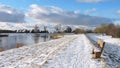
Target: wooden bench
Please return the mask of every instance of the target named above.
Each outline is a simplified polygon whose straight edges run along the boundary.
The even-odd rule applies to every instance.
[[[104,48],[105,44],[106,43],[101,40],[98,40],[97,45],[97,47],[94,46],[92,51],[93,57],[93,58],[97,59],[95,58],[100,58]]]

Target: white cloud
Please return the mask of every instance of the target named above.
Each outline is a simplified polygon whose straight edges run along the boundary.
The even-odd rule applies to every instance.
[[[93,3],[102,2],[104,0],[77,0],[78,2],[82,2]]]
[[[93,8],[89,10],[87,10],[86,9],[85,14],[90,14],[96,11],[96,10],[97,9]]]
[[[52,13],[59,14],[61,13],[62,14],[65,12],[60,8],[54,6],[46,7],[39,6],[35,4],[32,4],[30,7],[30,8],[26,14],[26,16],[28,16],[33,17],[39,15],[37,14],[41,15],[39,14],[44,15],[42,14],[47,15],[48,15]],[[32,14],[31,15],[31,13],[32,13]]]
[[[118,9],[117,14],[120,15],[120,10],[119,11]]]
[[[31,7],[31,9],[35,9],[30,12],[35,13],[40,13],[45,14],[49,14],[49,11],[47,11],[47,8],[41,7],[35,4],[33,4],[29,7]]]
[[[0,4],[0,22],[24,22],[24,14],[23,14],[19,11],[11,7],[3,5]]]
[[[79,10],[75,10],[74,13],[76,14],[80,14],[80,11]]]
[[[35,7],[30,7],[30,9],[26,14],[26,16],[30,18],[35,19],[41,20],[47,23],[57,23],[66,24],[70,24],[85,25],[98,25],[102,23],[112,23],[112,20],[108,18],[93,16],[91,16],[78,13],[78,11],[66,11],[60,8],[54,7],[44,7],[36,5],[33,6]],[[92,9],[92,13],[93,11],[94,10],[95,12],[96,9]]]

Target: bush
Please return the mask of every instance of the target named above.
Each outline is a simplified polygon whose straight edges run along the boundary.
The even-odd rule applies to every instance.
[[[77,29],[74,30],[75,35],[76,34],[84,33],[86,32],[82,29],[77,28]]]
[[[17,31],[9,30],[0,30],[0,33],[15,33]]]
[[[120,37],[120,26],[119,25],[117,26],[113,24],[103,25],[105,24],[102,25],[98,27],[93,31],[96,33],[107,33],[105,34],[110,35],[114,37]]]
[[[72,28],[69,26],[67,26],[66,30],[63,31],[66,33],[71,33],[72,32]]]
[[[98,27],[93,31],[96,33],[106,33],[108,29],[107,26],[107,25],[102,24],[102,25]]]

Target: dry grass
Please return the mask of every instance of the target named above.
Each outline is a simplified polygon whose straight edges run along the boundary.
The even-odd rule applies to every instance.
[[[4,49],[2,48],[0,48],[0,52],[4,51]]]
[[[16,48],[22,47],[24,45],[21,43],[17,43],[16,46]]]
[[[58,39],[64,37],[64,34],[51,34],[50,37],[52,39]]]

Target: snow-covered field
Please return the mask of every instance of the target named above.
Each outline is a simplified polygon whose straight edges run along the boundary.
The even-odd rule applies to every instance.
[[[104,51],[103,55],[105,55],[102,57],[106,59],[107,65],[106,64],[104,60],[98,59],[93,59],[92,56],[92,47],[93,45],[89,40],[84,34],[79,34],[81,35],[67,35],[62,38],[41,43],[30,46],[24,46],[20,48],[17,49],[17,48],[6,51],[0,52],[0,68],[106,68],[115,68],[119,66],[120,66],[120,39],[114,38],[112,38],[111,36],[92,34],[87,35],[96,42],[99,38],[100,39],[106,42]]]
[[[115,68],[120,67],[120,38],[113,38],[112,36],[97,34],[89,34],[89,37],[95,41],[97,42],[98,39],[99,41],[99,39],[104,41],[105,42],[105,46],[104,50],[103,55],[106,61],[106,68]]]

